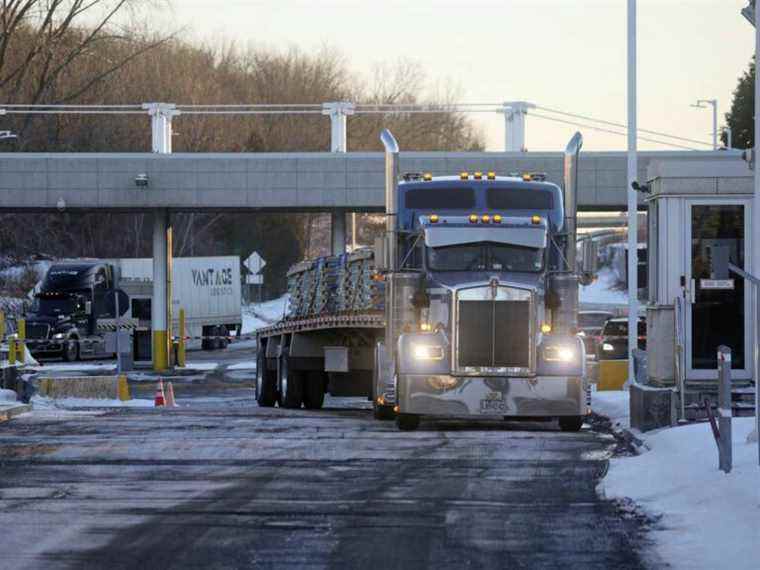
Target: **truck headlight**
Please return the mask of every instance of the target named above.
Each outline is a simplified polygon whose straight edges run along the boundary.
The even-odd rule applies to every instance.
[[[66,334],[64,333],[55,333],[52,338],[54,339],[52,340],[63,340],[66,336]]]
[[[550,345],[544,348],[544,359],[548,362],[560,362],[567,363],[576,361],[578,358],[577,349],[572,346],[566,345]]]
[[[420,360],[442,360],[444,357],[444,352],[443,347],[439,346],[423,344],[415,344],[413,347],[413,354],[415,359]]]
[[[608,343],[603,343],[602,346],[602,350],[605,351],[612,351],[614,350],[614,346],[612,344]]]

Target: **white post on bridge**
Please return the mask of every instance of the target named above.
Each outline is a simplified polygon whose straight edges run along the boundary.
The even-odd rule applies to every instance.
[[[152,251],[153,255],[153,291],[151,307],[152,353],[153,369],[158,372],[170,367],[172,310],[172,233],[171,216],[168,209],[154,211]],[[151,117],[152,137],[152,152],[159,154],[172,154],[172,119],[181,113],[173,103],[146,103],[142,106]]]
[[[340,153],[347,153],[347,117],[355,113],[355,104],[350,102],[329,102],[323,104],[322,113],[330,116],[331,128],[331,152]],[[340,210],[331,212],[331,248],[333,256],[345,253],[346,243],[346,221],[344,211]],[[355,211],[352,215],[352,247],[356,249],[356,214]]]
[[[526,143],[526,118],[529,109],[534,108],[534,104],[523,101],[503,102],[502,109],[498,112],[504,113],[505,123],[505,151],[510,152],[527,152]]]

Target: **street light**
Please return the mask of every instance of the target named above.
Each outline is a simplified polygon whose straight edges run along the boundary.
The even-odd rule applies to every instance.
[[[718,150],[718,128],[717,124],[718,118],[718,106],[717,99],[699,99],[696,104],[692,104],[691,106],[697,108],[707,108],[708,105],[712,106],[713,122],[712,134],[713,144],[713,150]]]
[[[758,140],[760,140],[760,99],[760,77],[758,77],[757,64],[760,57],[760,11],[755,9],[755,0],[749,0],[748,4],[740,13],[755,27],[755,73],[754,96],[754,147],[757,155]],[[760,351],[759,345],[760,337],[758,323],[759,318],[757,287],[751,287],[753,300],[752,305],[753,309],[751,313],[753,318],[754,330],[752,351],[753,355],[753,372],[756,394],[756,424],[754,436],[758,441],[758,462],[760,463]],[[754,171],[754,188],[752,208],[752,244],[758,244],[760,235],[760,170],[756,167]],[[760,270],[760,247],[751,247],[751,272],[757,274]]]

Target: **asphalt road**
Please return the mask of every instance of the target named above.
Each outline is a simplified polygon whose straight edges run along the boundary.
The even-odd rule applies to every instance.
[[[424,422],[417,433],[399,433],[392,423],[373,421],[366,401],[331,400],[321,412],[257,408],[241,374],[227,381],[218,371],[210,380],[215,392],[177,389],[182,407],[174,410],[131,409],[72,411],[37,411],[0,426],[0,565],[4,568],[362,568],[551,568],[616,569],[660,567],[647,556],[647,541],[642,522],[596,494],[595,486],[604,473],[615,442],[612,437],[586,428],[579,434],[559,433],[553,425],[447,422]]]

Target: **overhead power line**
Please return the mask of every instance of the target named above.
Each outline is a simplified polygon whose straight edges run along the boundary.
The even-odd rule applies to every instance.
[[[575,126],[597,131],[604,132],[621,136],[627,136],[627,133],[601,127],[566,120],[535,113],[531,113],[530,116],[556,122]],[[699,150],[694,148],[675,143],[653,139],[646,137],[638,136],[637,138],[640,140],[687,150]]]

